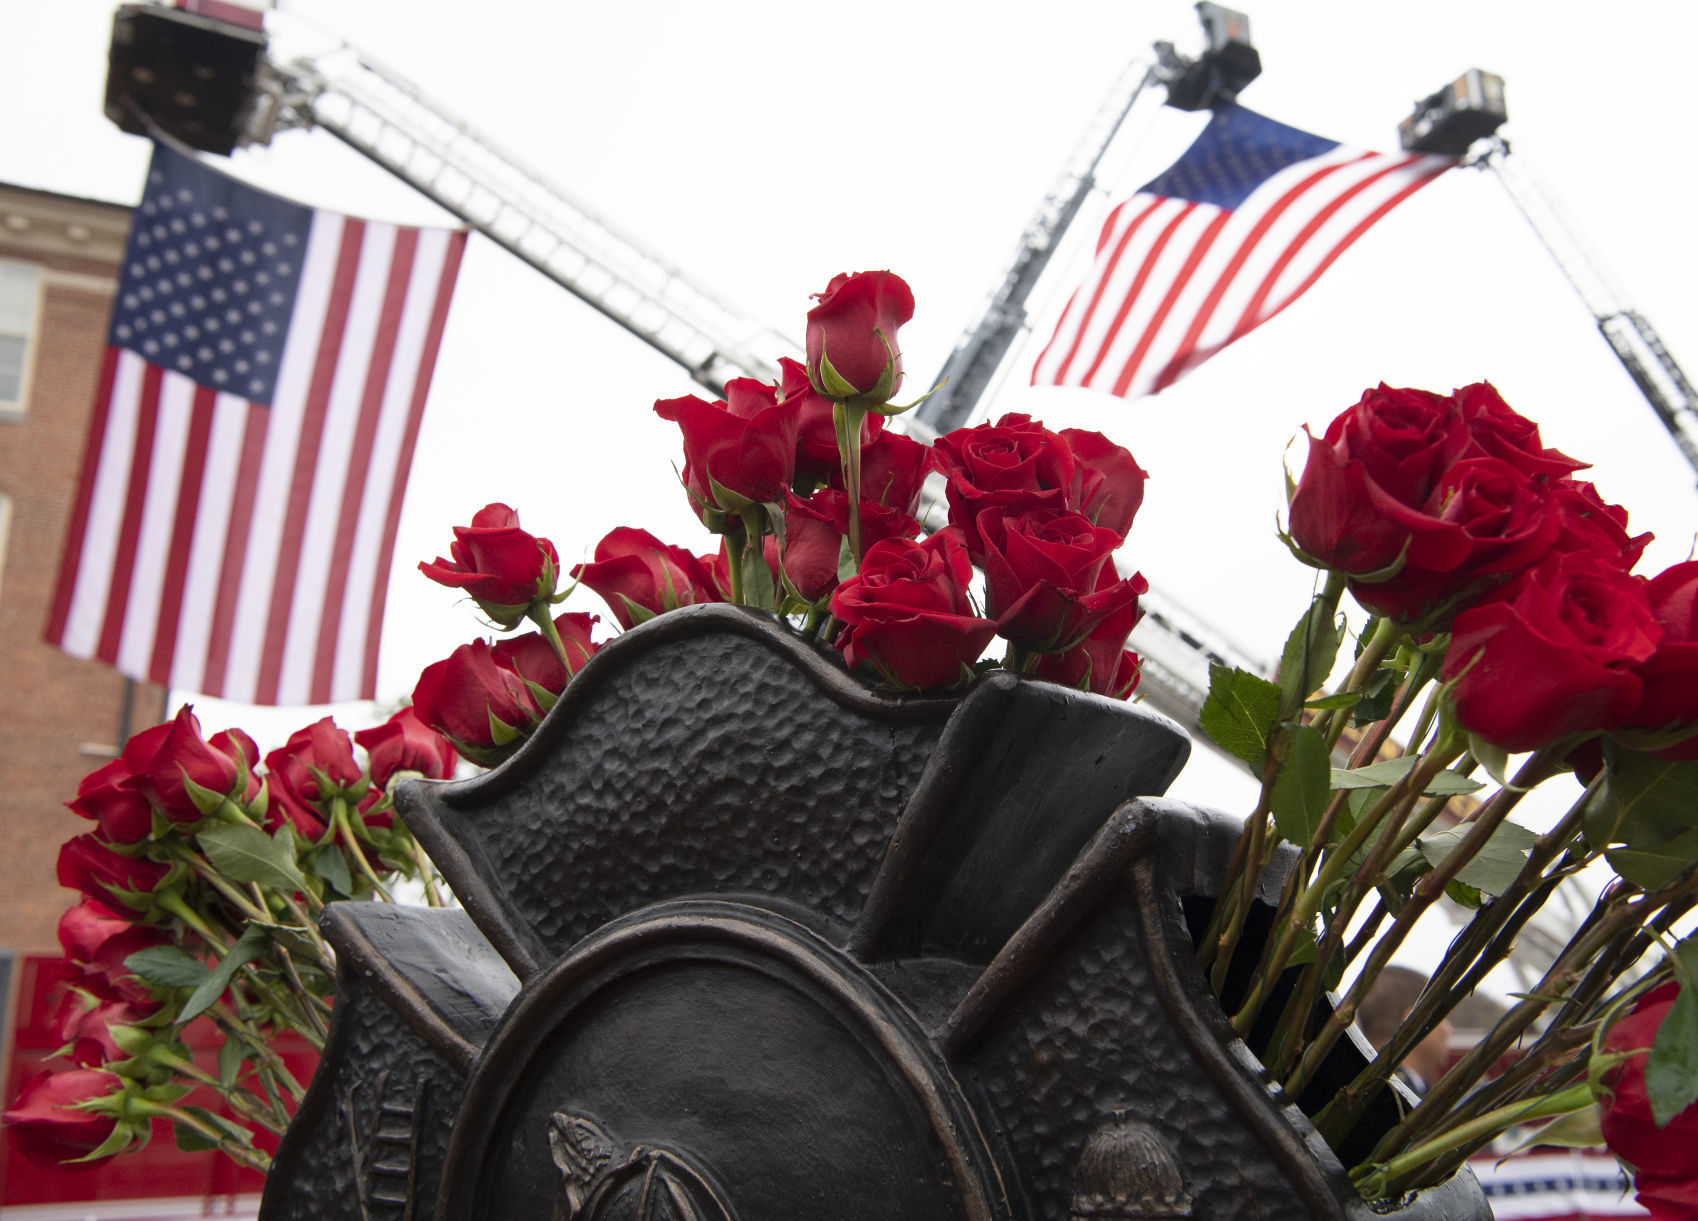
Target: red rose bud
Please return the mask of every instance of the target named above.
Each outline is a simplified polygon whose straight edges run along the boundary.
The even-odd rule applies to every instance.
[[[794,405],[797,412],[796,457],[792,483],[797,490],[805,491],[813,486],[841,478],[841,457],[837,442],[833,401],[814,392],[806,366],[788,357],[779,357],[781,373],[780,394],[784,402]],[[869,412],[862,421],[861,438],[863,449],[884,431],[884,416]]]
[[[364,770],[355,759],[351,739],[328,716],[293,734],[284,745],[265,756],[265,764],[269,779],[268,823],[275,829],[285,818],[307,838],[318,839],[328,824],[328,804],[339,793],[357,803],[368,790]]]
[[[967,592],[973,570],[958,530],[947,527],[921,542],[890,538],[867,549],[858,575],[842,584],[831,599],[831,611],[844,625],[835,642],[850,667],[866,663],[885,680],[899,686],[920,690],[953,685],[980,655],[995,633],[996,623],[973,615]]]
[[[162,736],[149,731],[147,742],[153,748],[144,760],[145,747],[138,748],[135,757],[127,745],[123,758],[131,761],[135,771],[125,786],[143,794],[173,822],[196,822],[205,815],[189,785],[219,796],[230,796],[236,789],[240,771],[234,758],[205,741],[191,706],[185,705],[163,729]]]
[[[995,423],[959,429],[939,438],[930,451],[933,468],[945,475],[950,523],[961,531],[970,555],[978,563],[984,560],[977,524],[978,515],[989,507],[1002,506],[1012,513],[1038,508],[1077,508],[1081,481],[1073,453],[1066,440],[1022,414],[1009,413]]]
[[[497,662],[488,643],[480,639],[457,648],[449,657],[424,669],[413,691],[413,708],[425,724],[447,737],[464,754],[476,760],[511,744],[541,718],[541,711],[521,677]]]
[[[448,740],[421,720],[410,705],[390,717],[384,724],[357,732],[354,736],[356,743],[367,752],[371,782],[379,790],[385,790],[397,772],[415,772],[428,779],[441,780],[451,778],[455,768],[456,754]]]
[[[1137,597],[1149,588],[1141,576],[1121,581],[1114,574],[1111,554],[1122,539],[1114,530],[1093,525],[1081,513],[1052,509],[1025,510],[1013,515],[999,505],[983,510],[977,522],[983,543],[987,614],[998,621],[998,634],[1024,649],[1043,652],[1065,651],[1079,644],[1109,615],[1135,610]]]
[[[167,873],[167,866],[141,858],[123,856],[91,834],[73,837],[62,846],[57,861],[57,879],[62,886],[102,902],[117,898],[120,908],[139,910],[146,904],[127,900],[125,895],[146,895],[154,889]]]
[[[152,1005],[154,997],[146,985],[131,973],[125,962],[132,953],[169,943],[169,937],[160,930],[133,923],[96,900],[87,899],[65,911],[58,924],[58,939],[68,959],[83,969],[89,989],[107,999]]]
[[[135,1026],[159,1008],[157,1003],[144,1007],[122,1002],[96,1001],[91,998],[72,997],[73,1003],[65,1006],[55,1016],[56,1034],[62,1043],[71,1045],[70,1059],[82,1067],[97,1068],[131,1058],[114,1036],[114,1030]]]
[[[725,400],[708,401],[692,396],[656,401],[655,414],[680,426],[685,457],[684,481],[696,513],[710,530],[724,532],[726,515],[739,513],[757,503],[780,502],[791,481],[795,459],[799,401],[779,401],[776,387],[745,377],[727,383]]]
[[[505,504],[493,503],[476,512],[469,527],[455,527],[450,559],[439,558],[433,563],[419,563],[420,572],[442,585],[465,590],[493,622],[510,629],[518,624],[531,605],[553,597],[560,562],[552,542],[521,530],[517,513]]]
[[[528,633],[497,642],[491,650],[496,661],[544,691],[550,697],[546,706],[552,707],[552,700],[564,690],[571,677],[599,647],[590,641],[591,627],[600,618],[586,614],[575,613],[559,615],[554,621],[571,668],[561,662],[552,645],[539,633]]]
[[[74,1108],[80,1103],[107,1097],[121,1088],[119,1078],[97,1069],[80,1069],[40,1073],[24,1086],[11,1108],[3,1114],[11,1147],[45,1170],[65,1161],[82,1159],[103,1145],[117,1130],[114,1116]],[[83,1165],[97,1165],[109,1158],[103,1158]]]
[[[1590,465],[1571,458],[1556,450],[1543,448],[1538,426],[1509,407],[1490,383],[1481,382],[1458,389],[1454,396],[1471,442],[1467,456],[1481,455],[1498,458],[1528,477],[1562,478]]]
[[[1098,526],[1113,530],[1124,540],[1143,501],[1147,474],[1136,462],[1128,450],[1114,443],[1100,433],[1075,429],[1064,429],[1060,433],[1074,456],[1080,483],[1076,503],[1072,505]]]
[[[871,407],[885,404],[899,391],[903,372],[897,329],[913,317],[914,301],[910,288],[901,278],[888,271],[837,274],[824,291],[813,297],[819,303],[808,312],[806,331],[807,370],[815,391],[828,398]]]
[[[1645,1079],[1646,1055],[1635,1055],[1612,1068],[1603,1078],[1607,1092],[1600,1102],[1600,1127],[1610,1151],[1634,1167],[1639,1201],[1658,1219],[1693,1217],[1689,1207],[1698,1197],[1698,1102],[1687,1106],[1663,1126],[1655,1123]],[[1607,1054],[1649,1049],[1680,992],[1678,983],[1672,980],[1644,995],[1629,1014],[1610,1027],[1603,1047]]]
[[[1640,703],[1643,682],[1634,670],[1653,655],[1662,634],[1650,607],[1646,584],[1588,553],[1553,554],[1490,598],[1456,616],[1441,672],[1442,681],[1456,681],[1452,692],[1458,723],[1512,753],[1531,750],[1571,733],[1611,729],[1621,725]]]
[[[595,591],[605,601],[622,628],[627,629],[659,613],[687,605],[726,600],[702,560],[681,548],[666,545],[644,530],[620,526],[611,532],[597,545],[594,562],[573,567],[572,576]]]

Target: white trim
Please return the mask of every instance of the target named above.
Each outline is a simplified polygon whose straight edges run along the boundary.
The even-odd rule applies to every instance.
[[[0,259],[0,268],[15,267],[25,269],[34,281],[35,292],[33,306],[26,329],[22,334],[24,343],[20,368],[20,380],[16,399],[0,398],[0,420],[20,421],[27,418],[35,356],[40,341],[45,287],[45,269],[36,264],[14,259]]]
[[[0,1221],[201,1221],[205,1218],[225,1218],[229,1221],[252,1221],[256,1217],[260,1199],[257,1193],[229,1196],[203,1197],[165,1197],[153,1199],[107,1200],[0,1207]]]

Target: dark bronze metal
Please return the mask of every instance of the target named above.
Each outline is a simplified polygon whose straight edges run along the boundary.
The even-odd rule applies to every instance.
[[[1342,1167],[1228,1027],[1194,962],[1184,905],[1215,893],[1237,830],[1228,818],[1158,798],[1182,765],[1189,743],[1172,723],[1134,707],[996,673],[953,698],[887,696],[845,675],[834,658],[751,611],[707,606],[664,615],[614,641],[587,664],[532,739],[508,764],[470,782],[404,786],[402,814],[450,879],[464,913],[334,904],[325,925],[339,956],[339,989],[325,1058],[267,1182],[262,1221],[510,1221],[1091,1221],[1157,1217],[1434,1221],[1485,1221],[1485,1200],[1468,1174],[1376,1213],[1355,1197]],[[1341,1081],[1361,1062],[1353,1045],[1338,1052]],[[1258,893],[1273,898],[1281,861]]]

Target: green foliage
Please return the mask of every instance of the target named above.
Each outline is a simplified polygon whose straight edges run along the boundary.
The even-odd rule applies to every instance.
[[[1286,840],[1307,844],[1318,828],[1331,796],[1329,781],[1330,759],[1324,736],[1312,726],[1293,724],[1287,726],[1289,751],[1270,796],[1276,829]]]
[[[250,925],[232,946],[184,1004],[176,1019],[180,1024],[185,1024],[212,1006],[224,992],[239,969],[259,956],[271,945],[271,939],[265,929],[257,925]]]
[[[1287,717],[1302,706],[1306,698],[1323,684],[1331,671],[1344,636],[1344,617],[1334,617],[1329,603],[1323,597],[1316,597],[1290,633],[1283,649],[1280,666],[1281,710]]]
[[[1210,691],[1199,716],[1201,727],[1222,749],[1257,769],[1264,765],[1270,740],[1279,716],[1281,694],[1278,685],[1245,670],[1210,664]]]
[[[149,985],[168,988],[195,988],[205,981],[210,969],[175,945],[152,947],[132,954],[125,959],[125,967]]]
[[[1331,785],[1336,789],[1387,788],[1399,781],[1415,767],[1419,756],[1407,755],[1361,768],[1349,770],[1334,769],[1331,774]],[[1480,790],[1484,785],[1452,770],[1445,770],[1435,774],[1423,791],[1424,795],[1433,796],[1467,795]]]
[[[240,883],[256,883],[289,892],[306,890],[307,883],[296,864],[293,844],[287,838],[287,827],[279,837],[268,836],[260,827],[245,824],[219,824],[203,828],[197,835],[197,843],[211,865],[227,878]]]
[[[1698,825],[1694,825],[1693,811],[1698,808],[1698,761],[1673,762],[1640,752],[1620,751],[1607,761],[1605,781],[1588,805],[1584,817],[1584,835],[1592,849],[1605,852],[1612,867],[1625,879],[1651,890],[1666,884],[1698,863]]]
[[[1511,886],[1526,863],[1528,851],[1540,838],[1535,832],[1507,820],[1497,827],[1473,856],[1465,862],[1455,876],[1455,880],[1472,889],[1494,896],[1501,894]],[[1464,824],[1449,829],[1421,836],[1417,841],[1418,850],[1432,867],[1441,867],[1460,846],[1462,841],[1473,829],[1472,825]]]
[[[1645,1084],[1655,1124],[1665,1127],[1673,1118],[1698,1099],[1698,986],[1693,982],[1698,976],[1698,938],[1689,937],[1677,944],[1673,953],[1683,970],[1677,973],[1683,976],[1677,997],[1659,1027],[1645,1065]]]

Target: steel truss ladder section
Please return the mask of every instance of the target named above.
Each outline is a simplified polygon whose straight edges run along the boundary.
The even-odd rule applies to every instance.
[[[1621,298],[1566,217],[1521,160],[1511,157],[1508,142],[1494,135],[1472,162],[1490,168],[1593,316],[1597,326],[1694,470],[1698,472],[1698,395],[1647,319],[1624,305]]]
[[[793,340],[745,316],[624,235],[528,167],[428,99],[419,89],[369,58],[347,49],[274,67],[287,102],[282,124],[323,127],[688,370],[694,380],[717,396],[730,378],[747,375],[771,383],[779,379],[777,355],[801,355]]]

